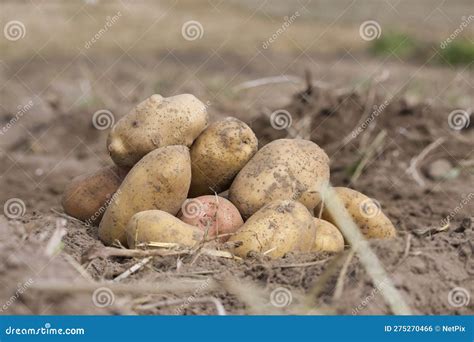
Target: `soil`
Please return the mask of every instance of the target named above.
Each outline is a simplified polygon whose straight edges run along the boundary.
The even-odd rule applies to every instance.
[[[110,281],[139,262],[140,258],[120,257],[87,258],[91,251],[105,248],[97,238],[97,229],[61,215],[60,201],[64,187],[75,176],[111,163],[105,151],[106,131],[98,130],[91,125],[92,113],[77,109],[69,110],[65,98],[44,97],[34,111],[42,115],[29,121],[27,128],[32,135],[15,134],[18,125],[8,132],[10,139],[2,147],[0,170],[2,177],[1,203],[14,197],[25,202],[25,214],[17,219],[0,218],[0,301],[3,314],[217,314],[216,306],[202,298],[216,297],[228,314],[315,314],[391,314],[383,296],[383,284],[373,284],[355,255],[344,274],[342,292],[337,294],[336,287],[343,262],[349,254],[336,255],[311,253],[302,255],[291,254],[278,261],[258,256],[242,261],[203,254],[153,257],[143,268],[118,283]],[[398,230],[398,237],[389,241],[373,241],[369,243],[385,267],[394,283],[414,313],[425,314],[474,314],[474,304],[458,305],[449,300],[451,291],[461,287],[469,294],[474,294],[473,215],[474,205],[473,124],[457,132],[448,126],[448,114],[454,109],[423,101],[413,103],[402,96],[388,99],[385,109],[375,116],[373,107],[384,103],[386,95],[375,85],[367,91],[312,87],[296,94],[286,93],[292,100],[283,108],[277,106],[269,111],[285,109],[292,116],[291,128],[280,130],[273,128],[267,111],[262,110],[259,116],[249,115],[232,101],[214,105],[211,112],[214,119],[233,113],[248,123],[259,137],[261,145],[278,138],[299,136],[311,139],[325,149],[331,159],[331,179],[334,186],[349,186],[377,199]],[[418,162],[422,185],[409,173],[410,162],[428,146],[441,138],[440,144]],[[103,307],[94,303],[93,290],[107,286],[113,293],[114,302]],[[370,124],[349,141],[343,141],[357,127],[361,118],[372,117]],[[372,151],[358,179],[350,179],[368,151]],[[279,291],[286,296],[287,303],[279,305],[273,295]],[[452,165],[451,170],[435,172],[431,169],[441,161],[442,166]],[[184,286],[185,290],[159,289],[160,284]],[[11,113],[1,113],[4,124],[11,119]],[[140,290],[141,286],[157,286],[156,291]],[[54,237],[64,230],[61,244]],[[138,99],[129,98],[128,108]],[[174,299],[183,299],[177,304],[172,304]]]

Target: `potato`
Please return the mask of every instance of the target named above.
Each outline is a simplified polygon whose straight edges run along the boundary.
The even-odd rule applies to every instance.
[[[184,146],[168,146],[154,150],[141,159],[130,171],[117,191],[116,196],[107,209],[99,227],[99,237],[107,246],[118,240],[124,245],[126,245],[125,227],[132,216],[139,212],[152,209],[158,209],[176,215],[185,199],[189,189],[191,178],[190,154],[188,148]]]
[[[190,150],[192,165],[192,179],[189,197],[194,197],[221,192],[227,189],[236,175],[257,151],[258,147],[258,141],[253,131],[243,122],[235,118],[230,117],[212,124],[196,139]]]
[[[152,242],[177,243],[181,245],[191,247],[203,240],[203,232],[197,228],[181,221],[169,213],[159,210],[146,210],[133,215],[127,225],[126,230],[127,243],[130,248],[136,248],[140,244],[144,244]]]
[[[110,155],[115,163],[122,166],[132,166],[148,153],[157,148],[172,145],[184,145],[189,147],[198,136],[206,127],[208,123],[208,115],[205,105],[192,95],[186,94],[165,98],[160,95],[155,94],[139,104],[130,112],[118,121],[109,133],[107,144]]]
[[[316,234],[316,227],[312,216],[305,206],[298,202],[289,200],[277,200],[269,203],[264,206],[247,220],[244,224],[228,241],[242,241],[242,245],[232,251],[238,256],[245,257],[252,251],[265,254],[273,258],[278,258],[283,256],[289,252],[309,252],[313,248]]]
[[[100,221],[113,195],[117,190],[128,172],[128,169],[115,166],[107,166],[86,174],[76,177],[66,187],[62,199],[62,205],[65,213],[71,216],[83,221],[88,225],[97,225]]]
[[[314,218],[316,229],[316,234],[315,243],[312,250],[316,252],[339,252],[344,250],[344,239],[341,233],[336,226],[322,219]]]
[[[239,210],[244,218],[248,218],[265,204],[278,199],[289,199],[298,201],[305,205],[311,212],[317,204],[317,193],[329,180],[329,159],[325,152],[316,144],[310,141],[298,139],[280,139],[272,142],[263,147],[244,167],[238,174],[232,184],[229,191],[229,199]]]
[[[335,187],[334,190],[344,204],[346,208],[351,215],[355,222],[359,227],[366,238],[372,239],[385,238],[391,238],[396,236],[396,230],[392,223],[384,214],[381,210],[380,205],[377,201],[372,199],[361,193],[352,189],[344,187]],[[322,218],[337,226],[337,224],[333,216],[323,207]],[[319,195],[319,206],[315,210],[315,216],[319,212],[322,201]]]
[[[206,195],[191,199],[188,200],[183,203],[182,208],[178,216],[182,221],[191,225],[198,227],[201,231],[206,232],[209,238],[224,234],[232,234],[244,224],[242,218],[236,207],[228,200],[222,197],[211,195]],[[221,242],[227,241],[230,236],[225,236],[220,238]]]

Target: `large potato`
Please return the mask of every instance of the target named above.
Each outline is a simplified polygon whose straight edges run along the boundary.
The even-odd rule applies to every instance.
[[[181,221],[169,213],[159,210],[148,210],[134,214],[127,225],[126,230],[127,241],[130,248],[135,248],[142,244],[153,242],[173,243],[177,243],[181,245],[191,247],[203,240],[203,232],[197,228]]]
[[[110,132],[107,141],[108,150],[114,162],[118,165],[132,166],[145,155],[156,148],[172,145],[184,145],[189,147],[197,137],[206,127],[208,123],[208,115],[205,105],[191,94],[183,94],[166,98],[156,94],[143,101],[117,122]]]
[[[245,257],[252,251],[259,253],[264,253],[273,258],[278,258],[283,256],[289,252],[309,252],[313,249],[316,234],[316,230],[313,218],[311,214],[304,205],[298,202],[289,200],[277,200],[266,205],[249,218],[239,230],[228,241],[242,241],[242,245],[234,249],[234,253],[239,256]]]
[[[259,151],[253,157],[238,174],[232,184],[229,191],[229,199],[239,210],[244,218],[248,218],[265,204],[277,199],[291,199],[301,202],[311,211],[317,204],[317,193],[329,180],[329,159],[325,152],[316,144],[310,141],[298,139],[279,139],[268,144]]]
[[[113,195],[117,190],[128,172],[128,169],[118,167],[114,165],[101,168],[95,171],[74,178],[66,187],[62,199],[62,205],[65,213],[71,216],[83,221],[88,225],[95,225],[99,223]]]
[[[346,208],[351,215],[354,221],[359,227],[362,233],[368,238],[372,238],[376,239],[383,238],[391,238],[396,236],[396,230],[392,223],[382,211],[379,203],[376,201],[359,192],[349,188],[343,187],[335,187],[334,190],[344,204]],[[323,206],[322,218],[337,226],[336,220],[326,208]],[[318,196],[320,203],[315,210],[315,215],[318,215],[322,201],[320,196]]]
[[[230,117],[212,124],[196,139],[190,150],[192,165],[192,180],[190,190],[189,197],[196,197],[209,194],[218,193],[228,189],[232,181],[237,174],[257,151],[258,147],[258,141],[253,131],[243,122],[235,118]]]
[[[341,233],[336,226],[322,219],[314,218],[316,229],[316,235],[315,242],[314,246],[312,250],[316,252],[339,252],[344,250],[344,239]]]
[[[117,239],[126,246],[125,226],[133,215],[138,212],[154,209],[162,210],[176,215],[187,196],[191,179],[191,170],[189,150],[184,146],[167,146],[152,151],[143,158],[130,170],[106,211],[99,227],[99,237],[105,244],[110,245]]]
[[[204,232],[211,238],[220,235],[232,234],[244,224],[242,218],[236,207],[228,200],[222,197],[214,195],[205,195],[193,199],[189,199],[184,202],[178,217],[184,222],[197,227]],[[223,242],[228,240],[231,235],[221,237],[219,241]]]

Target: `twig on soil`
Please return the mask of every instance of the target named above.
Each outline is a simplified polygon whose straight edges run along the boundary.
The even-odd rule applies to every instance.
[[[173,306],[185,304],[190,305],[194,303],[212,303],[215,307],[218,315],[227,315],[226,311],[223,305],[220,300],[214,297],[210,297],[194,298],[193,296],[192,301],[188,298],[181,299],[167,300],[146,304],[135,307],[135,309],[142,310],[149,310],[165,306]]]
[[[425,182],[423,178],[420,174],[418,170],[418,165],[428,154],[439,146],[445,141],[445,137],[439,137],[438,139],[431,143],[422,150],[419,155],[411,159],[410,165],[407,171],[414,179],[418,184],[419,186],[423,187],[425,186]]]
[[[237,85],[237,86],[233,87],[233,91],[237,92],[243,90],[261,86],[265,85],[283,83],[291,82],[292,83],[300,83],[303,81],[300,77],[289,75],[280,75],[282,76],[267,77],[253,80],[244,82]],[[328,84],[323,84],[326,86]]]
[[[442,232],[450,228],[450,222],[447,222],[444,226],[440,227],[431,228],[419,229],[414,231],[414,234],[420,237],[424,237],[434,235],[434,234]]]
[[[337,280],[334,293],[333,294],[333,300],[339,300],[341,297],[343,292],[344,286],[345,277],[347,273],[348,268],[354,256],[355,252],[353,249],[351,249],[341,269],[341,271]]]
[[[84,254],[83,260],[88,261],[97,258],[120,257],[141,258],[159,256],[170,256],[191,255],[195,252],[189,249],[175,250],[169,250],[151,249],[147,250],[131,249],[122,249],[110,247],[105,247],[101,248],[93,248]],[[242,259],[226,251],[222,251],[204,248],[201,253],[211,256],[235,259],[240,260]],[[152,242],[147,246],[156,246],[161,243]]]
[[[282,265],[273,265],[272,268],[293,268],[308,267],[326,263],[326,262],[331,259],[329,258],[325,259],[311,262],[302,263],[298,263]]]
[[[146,257],[139,262],[128,269],[124,272],[120,274],[120,275],[113,279],[114,282],[119,282],[127,278],[131,275],[136,272],[142,268],[151,260],[152,260],[152,257]]]
[[[402,256],[395,266],[394,268],[396,269],[397,268],[407,259],[410,254],[411,242],[413,236],[409,233],[407,236],[406,241],[404,252]]]

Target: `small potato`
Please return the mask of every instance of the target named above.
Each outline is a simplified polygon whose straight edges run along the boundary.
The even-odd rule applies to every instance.
[[[344,187],[335,187],[334,190],[344,204],[346,208],[351,215],[355,222],[359,227],[366,238],[373,239],[391,238],[396,236],[396,230],[392,223],[382,211],[380,205],[376,200],[372,199],[361,193],[352,189]],[[334,217],[330,214],[328,210],[323,206],[322,218],[339,228]],[[319,212],[321,203],[323,203],[319,195],[319,204],[315,211],[315,215]]]
[[[332,224],[322,219],[314,218],[316,229],[316,236],[313,251],[318,252],[339,252],[344,250],[344,239],[340,231]]]
[[[115,163],[122,166],[132,166],[148,153],[157,148],[172,145],[184,145],[189,147],[198,136],[206,127],[208,123],[208,117],[206,106],[194,96],[189,94],[183,94],[166,98],[156,94],[138,104],[131,112],[118,121],[109,133],[107,144],[110,155]]]
[[[183,204],[178,217],[184,222],[197,227],[202,231],[207,232],[209,238],[225,234],[232,234],[244,224],[242,218],[236,207],[229,201],[225,198],[213,195],[207,195],[191,199],[186,200]],[[219,241],[223,242],[228,240],[231,235],[221,237]]]
[[[243,244],[239,247],[235,248],[233,252],[238,256],[245,257],[252,251],[259,253],[263,253],[273,258],[278,258],[283,256],[289,252],[310,252],[314,246],[316,231],[314,220],[312,216],[305,206],[298,202],[289,200],[277,200],[265,205],[247,220],[244,224],[228,241],[242,241]]]
[[[189,150],[184,146],[167,146],[152,151],[139,161],[130,171],[117,191],[114,199],[110,204],[106,211],[99,227],[99,237],[105,244],[110,245],[116,240],[126,246],[125,226],[135,213],[147,210],[158,209],[176,215],[187,196],[191,179],[191,170]]]
[[[196,197],[220,192],[228,189],[232,181],[237,174],[257,151],[258,147],[258,141],[253,131],[243,122],[235,118],[230,117],[212,124],[196,139],[190,150],[192,165],[192,180],[190,190],[189,197]]]
[[[126,235],[129,248],[136,248],[138,245],[152,242],[175,243],[185,246],[192,247],[203,240],[203,232],[199,229],[183,222],[169,213],[159,210],[147,210],[133,215],[126,227]]]
[[[128,171],[128,169],[115,166],[107,166],[86,174],[76,177],[66,186],[62,199],[62,205],[65,213],[71,216],[83,221],[88,225],[97,225],[100,221],[106,209],[114,194],[120,186]]]
[[[303,203],[311,212],[317,204],[317,193],[329,180],[329,159],[325,152],[316,144],[310,141],[299,139],[280,139],[267,144],[259,151],[252,158],[237,175],[229,190],[229,199],[240,211],[244,219],[249,217],[264,205],[274,200],[291,199]]]

